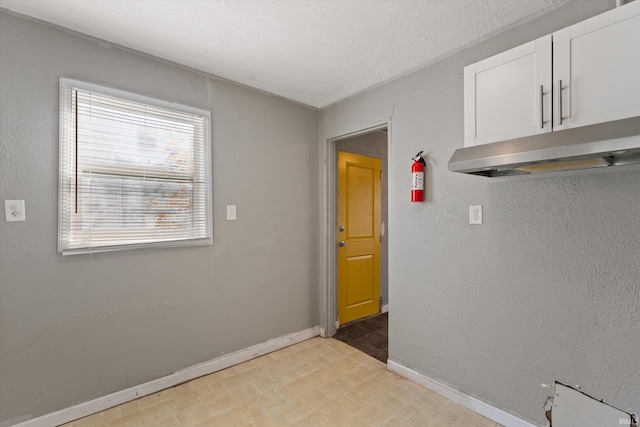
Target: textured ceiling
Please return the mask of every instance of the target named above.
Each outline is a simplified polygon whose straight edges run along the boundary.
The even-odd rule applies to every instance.
[[[349,0],[278,1],[266,0],[240,1],[176,0],[0,0],[0,7],[175,62],[315,107],[321,108],[417,69],[517,22],[549,10],[566,0],[390,0],[385,1]]]

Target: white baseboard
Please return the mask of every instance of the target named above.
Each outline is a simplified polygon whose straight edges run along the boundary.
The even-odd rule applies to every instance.
[[[383,304],[385,305],[382,305],[381,309],[381,313],[385,313],[389,311],[389,307],[388,304]]]
[[[409,380],[425,387],[489,419],[506,427],[537,427],[537,426],[491,405],[440,382],[391,360],[387,360],[387,369]]]
[[[167,376],[76,405],[13,425],[12,427],[55,427],[127,402],[144,396],[149,395],[199,377],[213,373],[266,354],[292,345],[301,342],[319,335],[319,327],[317,326],[305,330],[279,337],[220,357],[206,362],[183,369]]]

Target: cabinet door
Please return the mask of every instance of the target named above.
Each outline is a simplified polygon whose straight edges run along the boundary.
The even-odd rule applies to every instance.
[[[465,147],[552,131],[551,130],[551,106],[552,100],[551,87],[552,57],[551,34],[539,39],[465,67]]]
[[[553,34],[554,78],[554,130],[576,127],[631,117],[640,115],[640,1],[635,1],[557,32]]]

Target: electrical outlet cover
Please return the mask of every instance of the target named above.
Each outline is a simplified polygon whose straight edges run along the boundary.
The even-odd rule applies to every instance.
[[[26,220],[25,209],[25,205],[24,200],[5,200],[5,214],[6,222],[18,222]]]
[[[483,205],[470,205],[469,208],[469,224],[478,225],[483,223],[482,206]]]

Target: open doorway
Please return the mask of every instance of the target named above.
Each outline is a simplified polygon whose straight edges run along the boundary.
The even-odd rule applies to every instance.
[[[388,160],[388,131],[386,126],[367,132],[334,141],[335,158],[334,195],[336,201],[335,224],[336,248],[336,288],[337,332],[334,337],[349,344],[386,363],[388,355],[388,191],[386,175]]]

